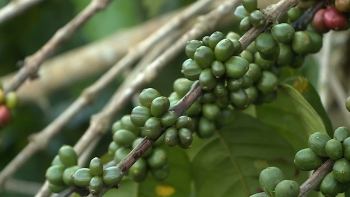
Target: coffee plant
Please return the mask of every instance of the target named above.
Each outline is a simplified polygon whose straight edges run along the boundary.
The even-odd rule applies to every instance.
[[[301,70],[310,67],[309,57],[326,47],[324,35],[336,31],[347,31],[350,26],[350,0],[283,0],[267,6],[262,6],[261,1],[251,0],[216,2],[215,7],[211,1],[202,0],[194,3],[179,16],[185,21],[207,6],[208,12],[175,43],[169,40],[153,57],[140,60],[140,64],[131,71],[101,112],[92,117],[89,128],[74,147],[65,142],[60,144],[45,171],[45,183],[35,196],[49,196],[51,192],[58,196],[113,196],[206,197],[212,196],[263,197],[350,196],[350,132],[346,126],[333,127],[316,90]],[[84,107],[94,100],[96,95],[115,78],[121,68],[134,64],[122,62],[143,57],[156,43],[147,40],[132,50],[93,85],[86,89],[70,109],[76,112],[64,112],[47,129],[33,137],[33,147],[26,149],[5,167],[0,174],[0,186],[4,185],[16,170],[34,153],[48,144],[51,137],[57,132]],[[77,19],[63,28],[40,51],[21,62],[18,74],[0,90],[0,126],[4,129],[12,125],[12,114],[22,114],[21,108],[17,109],[19,88],[27,78],[34,80],[40,77],[40,64],[80,25]],[[183,75],[172,81],[170,86],[156,84],[153,88],[147,83],[157,75],[161,67],[175,57],[177,49],[184,56],[174,68]],[[93,0],[80,15],[86,14],[85,20],[108,6],[109,0]],[[234,18],[226,30],[219,32],[217,25],[225,14]],[[164,25],[162,37],[156,33],[160,40],[171,37],[174,30]],[[89,156],[103,134],[107,140],[99,144],[104,151]],[[350,96],[341,107],[350,112]],[[168,21],[172,28],[180,19]],[[69,30],[67,36],[59,35],[65,30]],[[115,116],[120,108],[127,109]],[[126,103],[132,103],[132,109],[127,107]],[[213,20],[213,25],[204,26]],[[21,124],[19,119],[16,124]]]

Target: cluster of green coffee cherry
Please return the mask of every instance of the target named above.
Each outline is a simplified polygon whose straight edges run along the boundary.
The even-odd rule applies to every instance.
[[[103,170],[103,165],[99,158],[95,157],[90,161],[89,168],[82,168],[77,166],[78,158],[76,153],[72,147],[67,145],[63,145],[59,150],[58,155],[53,159],[51,167],[47,168],[46,174],[46,178],[49,183],[49,187],[50,191],[54,193],[58,193],[66,189],[71,186],[82,187],[88,187],[91,194],[98,195],[104,186],[108,186],[109,187],[117,185],[121,181],[123,174],[121,170],[116,166],[109,167]]]
[[[14,92],[10,92],[5,95],[3,90],[0,87],[0,128],[6,126],[11,120],[11,114],[10,110],[15,109],[13,108],[17,107],[18,102],[18,98],[16,93]]]
[[[321,166],[323,162],[329,158],[335,161],[333,169],[330,173],[326,175],[322,181],[315,189],[317,191],[321,191],[322,194],[326,196],[336,196],[338,193],[342,193],[346,191],[350,188],[350,139],[348,129],[345,127],[340,127],[335,130],[334,135],[332,140],[326,133],[320,132],[316,132],[309,136],[308,144],[309,148],[302,149],[296,153],[294,161],[298,169],[305,171],[315,170]]]
[[[264,192],[257,193],[250,196],[251,197],[298,197],[300,192],[300,188],[299,184],[295,181],[291,180],[285,180],[285,177],[283,173],[279,168],[275,167],[269,167],[261,171],[259,178],[259,183],[261,188]]]

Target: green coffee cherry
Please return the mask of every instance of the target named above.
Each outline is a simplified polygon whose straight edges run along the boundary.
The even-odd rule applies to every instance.
[[[170,102],[170,107],[173,107],[174,105],[178,103],[178,102],[181,98],[176,92],[172,92],[168,98]]]
[[[312,43],[311,39],[309,35],[309,34],[304,31],[299,31],[297,32],[296,32],[292,42],[292,47],[295,53],[302,55],[306,55],[306,54],[310,53],[310,46]]]
[[[279,55],[277,59],[277,63],[279,67],[290,65],[293,60],[295,55],[291,46],[288,44],[279,43],[280,51]]]
[[[116,143],[113,141],[109,144],[108,150],[108,154],[113,155],[115,154],[116,150],[120,148],[121,146]]]
[[[64,166],[61,162],[59,156],[60,155],[56,155],[53,160],[51,164],[51,166],[58,165]]]
[[[200,41],[196,40],[192,40],[188,42],[185,48],[185,52],[188,57],[192,59],[194,59],[194,54],[197,48],[200,48],[198,47],[203,46],[203,43]]]
[[[261,171],[259,178],[259,182],[261,189],[271,196],[274,196],[275,192],[275,189],[278,183],[279,183],[285,179],[284,176],[283,172],[278,168],[276,167],[269,167]]]
[[[221,32],[217,31],[213,33],[212,33],[209,38],[208,42],[208,46],[213,50],[214,50],[216,46],[221,40],[225,38],[225,35]]]
[[[56,185],[60,185],[64,184],[63,179],[63,175],[65,168],[63,166],[59,165],[54,165],[56,166],[51,166],[47,169],[46,174],[45,176],[49,183]]]
[[[225,87],[225,82],[227,81],[218,81],[216,85],[213,90],[214,93],[217,98],[219,98],[224,97],[228,95],[228,90],[226,86]]]
[[[140,133],[140,127],[135,125],[136,124],[133,124],[131,120],[131,116],[129,115],[124,115],[121,119],[121,124],[123,128],[124,129],[130,131],[136,135],[137,137]]]
[[[293,22],[297,20],[303,13],[303,11],[299,8],[296,6],[294,8],[293,6],[290,10],[289,9],[287,13],[289,20],[290,18],[290,22]]]
[[[316,53],[320,51],[323,45],[323,39],[322,35],[319,34],[313,31],[305,31],[309,36],[311,40],[311,45],[309,47],[309,53]]]
[[[215,58],[220,61],[223,62],[225,62],[228,58],[232,56],[234,52],[234,46],[233,42],[229,39],[225,39],[227,38],[223,39],[216,45],[214,50]]]
[[[18,103],[18,97],[16,93],[14,92],[10,92],[6,94],[5,97],[5,104],[8,109],[15,109],[13,108],[17,107]]]
[[[140,182],[144,181],[147,177],[148,172],[147,165],[146,161],[145,160],[141,158],[142,159],[138,159],[131,167],[128,172],[128,175],[130,179],[136,182]]]
[[[75,185],[74,184],[73,174],[79,169],[81,168],[78,166],[72,166],[67,168],[66,168],[63,173],[63,181],[66,185],[71,186]]]
[[[322,158],[316,154],[309,148],[305,148],[297,152],[294,159],[294,162],[298,169],[304,171],[309,171],[314,170],[321,166],[322,162]]]
[[[255,53],[254,58],[255,56],[255,63],[263,70],[268,70],[276,64],[276,61],[274,60],[267,60],[262,58],[260,53]]]
[[[338,127],[334,132],[334,139],[338,140],[342,142],[348,137],[349,137],[349,133],[347,128],[343,126],[342,127]]]
[[[215,94],[211,91],[207,92],[205,92],[201,95],[199,99],[201,103],[210,103],[215,102],[216,98]]]
[[[192,119],[188,116],[182,116],[178,117],[178,118],[175,124],[175,128],[179,129],[184,128],[188,128],[188,129],[192,128],[193,124],[193,123]]]
[[[210,103],[206,103],[208,104],[204,104],[202,105],[202,109],[203,117],[204,115],[207,119],[211,120],[215,120],[220,114],[220,109],[217,105]]]
[[[162,126],[164,126],[168,127],[174,125],[177,119],[177,115],[175,111],[169,111],[167,112],[160,117],[160,121]]]
[[[49,183],[48,187],[51,192],[54,193],[59,193],[68,188],[68,186],[64,185],[58,185],[50,183]]]
[[[187,59],[182,65],[182,69],[181,71],[188,80],[195,81],[199,79],[199,76],[203,69],[193,60],[191,59]]]
[[[305,56],[303,55],[298,55],[294,56],[293,60],[289,66],[293,68],[300,68],[302,66],[305,61]]]
[[[249,16],[250,18],[250,20],[252,24],[255,28],[260,28],[265,26],[266,22],[266,20],[264,14],[259,10],[255,10],[251,12]]]
[[[246,89],[252,86],[253,85],[253,81],[251,77],[247,75],[244,75],[243,77],[244,81],[243,79],[244,83],[242,84],[242,88],[245,89]]]
[[[166,151],[160,148],[154,148],[152,153],[147,160],[149,166],[154,169],[159,168],[165,165],[167,161],[167,156]]]
[[[342,158],[343,156],[343,147],[341,142],[337,140],[333,139],[331,139],[326,143],[325,148],[326,153],[331,159],[335,161]]]
[[[144,127],[146,130],[146,136],[151,139],[156,139],[161,133],[161,125],[162,127],[160,120],[155,117],[150,117],[146,122]]]
[[[185,115],[190,116],[195,116],[199,114],[200,114],[202,105],[201,104],[199,100],[196,100],[188,109],[185,114]],[[216,86],[214,89],[215,91]],[[175,120],[176,122],[177,117]],[[170,124],[169,126],[171,126]]]
[[[212,62],[211,66],[211,70],[215,77],[218,78],[224,75],[225,73],[225,67],[223,63],[219,61],[216,60]]]
[[[238,6],[235,11],[234,14],[235,18],[239,21],[241,21],[244,17],[249,16],[249,14],[245,9],[243,6],[243,5],[239,6]]]
[[[216,83],[216,78],[212,72],[210,68],[207,68],[203,70],[199,77],[199,83],[203,90],[207,91],[211,90],[215,87]]]
[[[112,129],[111,130],[113,135],[117,130],[124,129],[121,123],[121,120],[116,121],[112,126]]]
[[[335,162],[333,166],[333,170],[334,176],[338,182],[342,183],[346,183],[350,181],[350,163],[347,159],[343,158],[341,158]]]
[[[96,158],[93,158],[90,162],[89,166],[90,172],[92,176],[101,176],[103,172],[103,165],[101,161],[98,157],[94,157]]]
[[[257,7],[258,3],[257,0],[243,0],[242,3],[242,4],[247,12],[251,13],[252,12],[258,9]]]
[[[179,96],[181,98],[187,94],[188,92],[189,90],[190,92],[191,87],[194,82],[189,80],[185,78],[179,78],[175,80],[173,84],[173,88],[174,90]]]
[[[148,107],[150,108],[152,101],[156,98],[160,96],[161,96],[159,92],[156,90],[152,88],[148,88],[143,90],[142,91],[139,96],[139,101],[142,106]]]
[[[241,50],[242,46],[241,42],[238,40],[232,39],[234,40],[229,39],[233,42],[234,46],[234,51],[233,55],[238,55]]]
[[[90,180],[92,179],[92,175],[90,173],[90,169],[88,168],[79,168],[73,175],[73,180],[75,185],[81,187],[85,187],[89,186]]]
[[[255,82],[260,78],[261,74],[261,70],[260,66],[254,63],[250,63],[249,66],[249,68],[246,74],[248,76],[254,81],[252,82]]]
[[[331,139],[327,134],[320,132],[315,132],[309,136],[308,145],[313,152],[322,157],[326,157],[328,156],[325,150],[326,143]]]
[[[163,145],[165,140],[165,139],[164,135],[161,135],[155,142],[153,145],[154,147],[158,147]]]
[[[237,91],[242,88],[244,82],[244,78],[242,77],[238,79],[231,79],[227,80],[227,87],[229,91],[234,92],[232,91]]]
[[[160,117],[161,116],[166,112],[167,112],[170,106],[170,102],[168,98],[163,96],[159,97],[158,97],[153,100],[151,106],[151,114],[156,117]]]
[[[278,42],[287,44],[292,41],[294,36],[295,32],[294,28],[289,24],[287,23],[279,23],[281,24],[274,25],[271,30],[271,33],[274,39]]]
[[[252,86],[244,90],[248,96],[249,100],[249,104],[253,104],[256,100],[258,96],[259,93],[257,88],[254,86]]]
[[[133,142],[136,138],[136,136],[133,132],[123,129],[116,131],[113,136],[113,140],[119,145],[125,147],[130,147]]]
[[[151,116],[151,111],[148,107],[142,106],[136,106],[132,111],[130,117],[132,123],[137,126],[142,127],[143,127],[145,123],[152,115]],[[170,101],[169,104],[170,106]]]
[[[323,179],[321,183],[320,188],[321,193],[325,196],[335,196],[339,193],[341,188],[340,183],[336,180],[333,172],[328,173]]]
[[[345,103],[346,110],[347,109],[350,113],[350,97],[348,97]]]
[[[348,137],[343,141],[343,145],[344,157],[345,159],[350,160],[350,137]]]
[[[254,58],[253,54],[249,51],[247,50],[243,50],[240,54],[241,57],[245,59],[250,63],[253,63],[254,62]]]
[[[190,146],[192,144],[193,138],[191,130],[187,128],[181,128],[180,130],[179,128],[178,134],[181,144],[185,145],[186,146]]]
[[[253,27],[252,22],[251,24],[250,17],[248,16],[244,18],[240,21],[239,28],[242,32],[246,32],[251,28]]]
[[[133,149],[142,142],[143,138],[138,138],[133,142],[132,146],[132,150]],[[144,158],[149,157],[147,156],[151,155],[152,151],[153,151],[153,147],[151,147],[140,157]]]
[[[99,176],[95,176],[90,180],[89,187],[89,192],[94,195],[98,195],[101,191],[103,187],[103,182],[101,177]]]
[[[232,31],[230,31],[226,36],[226,38],[230,39],[231,41],[234,40],[239,40],[241,36],[237,33]]]
[[[77,165],[78,157],[75,151],[71,146],[65,145],[59,149],[58,154],[61,162],[65,167],[69,167],[72,166]]]
[[[202,38],[202,42],[204,46],[209,46],[209,36],[205,36]]]
[[[244,108],[248,106],[249,102],[249,98],[247,94],[243,89],[240,89],[234,92],[230,92],[229,95],[230,99],[232,103],[235,108]]]
[[[227,60],[224,65],[225,65],[226,73],[227,76],[234,79],[238,79],[244,76],[244,74],[248,71],[249,67],[249,62],[245,59],[239,56],[233,56]]]
[[[201,118],[200,116],[198,127],[197,133],[198,137],[203,138],[208,138],[212,136],[216,131],[216,129],[215,122],[210,120],[203,116]]]
[[[264,192],[259,192],[261,193],[257,193],[250,196],[251,197],[271,197],[269,195]]]
[[[251,42],[245,50],[246,50],[252,53],[253,54],[254,54],[258,51],[257,50],[255,46],[255,41],[254,41],[252,42]]]
[[[103,173],[102,178],[104,184],[109,187],[117,185],[122,179],[123,175],[122,171],[117,166],[113,166],[111,167],[107,167],[109,168],[104,169]]]
[[[207,68],[209,68],[211,64],[215,59],[215,55],[213,50],[210,48],[206,46],[202,46],[198,48],[194,54],[194,59],[199,66],[204,69]]]
[[[276,75],[275,75],[269,71],[263,71],[260,78],[257,82],[257,86],[259,90],[265,94],[269,93],[273,91],[277,88],[278,83],[278,79]]]
[[[300,192],[300,186],[296,181],[290,180],[284,180],[282,181],[276,185],[275,192],[275,197],[298,197]]]
[[[166,164],[160,168],[155,169],[151,169],[151,172],[154,178],[159,181],[163,181],[168,177],[170,170],[169,165]]]
[[[178,145],[179,142],[178,129],[177,129],[174,127],[169,127],[165,132],[164,134],[165,138],[165,142],[169,147],[173,147],[177,145]]]
[[[263,32],[256,38],[255,42],[255,46],[258,52],[262,54],[268,55],[272,54],[276,52],[278,43],[275,41],[271,33],[267,32]]]
[[[131,151],[131,149],[129,148],[122,147],[120,148],[115,152],[114,156],[114,160],[117,164],[118,163],[128,155]]]

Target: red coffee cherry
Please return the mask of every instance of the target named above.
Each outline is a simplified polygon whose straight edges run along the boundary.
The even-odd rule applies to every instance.
[[[313,25],[316,31],[321,34],[327,33],[327,32],[331,29],[327,27],[324,21],[324,15],[325,9],[322,9],[318,10],[315,14],[313,18]]]
[[[342,30],[346,28],[347,26],[347,18],[333,6],[328,6],[330,7],[327,7],[324,13],[324,22],[326,26],[333,30]]]
[[[4,127],[6,125],[10,122],[10,112],[8,108],[4,105],[0,105],[0,127]]]

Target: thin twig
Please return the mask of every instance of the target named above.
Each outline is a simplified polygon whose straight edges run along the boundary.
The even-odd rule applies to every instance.
[[[329,86],[328,82],[329,78],[328,73],[329,72],[331,48],[332,40],[332,35],[332,31],[324,35],[323,42],[323,46],[319,55],[322,57],[316,59],[320,60],[318,62],[319,67],[318,86],[318,90],[321,100],[322,103],[326,111],[328,111],[330,106],[330,103],[333,98],[331,94],[329,94]]]
[[[307,197],[310,192],[317,186],[328,173],[331,172],[333,167],[334,163],[335,162],[330,159],[329,159],[320,167],[303,183],[300,188],[300,193],[298,197]]]
[[[40,67],[43,61],[51,55],[66,41],[72,36],[74,32],[96,13],[106,8],[110,0],[92,0],[90,4],[71,21],[63,27],[57,31],[51,39],[40,49],[34,54],[28,57],[26,57],[20,70],[9,85],[5,89],[5,94],[11,91],[15,91],[28,77],[35,78]]]
[[[1,24],[10,19],[20,14],[29,8],[43,1],[44,0],[13,0],[0,10],[0,24]]]
[[[131,48],[127,55],[120,61],[116,64],[96,82],[92,85],[84,90],[77,100],[76,100],[62,113],[51,123],[41,131],[35,134],[31,137],[31,141],[0,173],[0,186],[17,170],[35,153],[40,150],[45,148],[50,139],[55,135],[79,112],[88,105],[93,102],[96,96],[120,74],[123,70],[131,65],[147,52],[155,43],[167,36],[170,32],[184,24],[191,18],[202,11],[212,0],[201,0],[192,5],[176,16],[153,34],[135,47]]]
[[[19,180],[15,179],[9,179],[4,186],[6,191],[13,193],[29,195],[30,196],[34,195],[41,186],[41,183],[32,182],[28,181]]]

